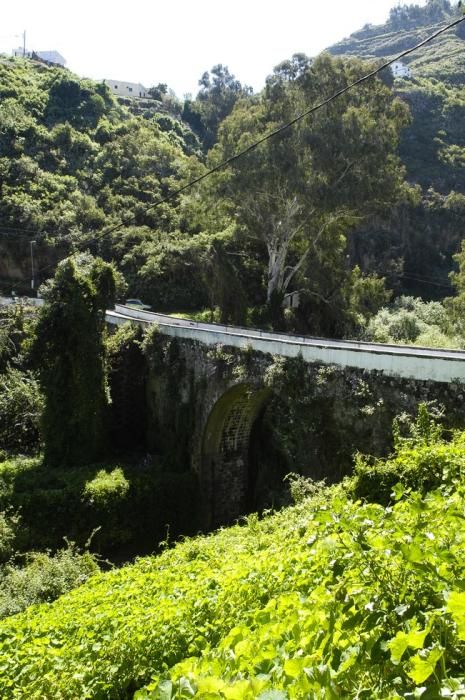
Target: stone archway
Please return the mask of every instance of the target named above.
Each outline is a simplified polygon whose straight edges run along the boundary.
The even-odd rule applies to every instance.
[[[231,523],[245,512],[247,503],[249,442],[253,425],[272,393],[268,388],[257,388],[247,384],[240,384],[228,389],[216,402],[209,414],[203,436],[202,447],[201,478],[208,514],[209,528]]]

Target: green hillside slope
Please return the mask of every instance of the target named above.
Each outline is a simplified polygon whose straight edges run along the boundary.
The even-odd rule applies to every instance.
[[[330,52],[335,55],[352,55],[369,58],[393,58],[397,55],[421,42],[447,23],[452,21],[460,16],[460,10],[447,0],[429,0],[425,6],[407,5],[392,8],[388,21],[382,26],[367,25],[361,30],[331,47]],[[417,53],[412,54],[403,60],[411,69],[414,76],[432,78],[456,84],[465,84],[464,42],[465,31],[460,27],[443,35]]]
[[[153,100],[151,108],[136,116],[115,100],[106,85],[79,78],[65,69],[48,67],[30,60],[2,59],[0,63],[0,240],[3,255],[0,264],[0,278],[21,278],[28,260],[29,239],[36,238],[39,266],[64,255],[75,241],[91,240],[97,231],[121,221],[138,226],[144,236],[143,226],[149,226],[165,232],[175,230],[179,224],[179,213],[169,204],[147,214],[146,208],[153,201],[168,194],[195,171],[199,161],[192,155],[198,148],[197,139],[189,128],[167,112],[162,103]],[[121,241],[119,254],[124,255],[125,245]]]
[[[465,187],[465,138],[462,126],[465,116],[465,25],[460,26],[442,35],[420,50],[402,60],[412,70],[412,79],[395,80],[395,91],[408,102],[412,113],[412,125],[405,131],[400,151],[411,179],[426,188],[432,186],[438,191],[445,194],[452,190],[464,191]],[[353,55],[375,59],[390,59],[428,37],[441,27],[460,16],[460,10],[446,0],[430,0],[423,8],[413,5],[393,8],[386,24],[378,26],[367,26],[331,48],[330,53],[337,55]]]
[[[461,214],[465,190],[465,135],[463,128],[465,117],[465,23],[439,37],[422,49],[402,60],[412,71],[412,78],[394,80],[393,89],[410,106],[411,123],[403,132],[399,149],[410,182],[421,187],[418,200],[396,210],[382,221],[370,222],[353,237],[355,259],[363,269],[376,269],[382,274],[399,267],[406,276],[400,284],[393,273],[390,284],[408,293],[428,298],[440,298],[448,294],[448,274],[453,266],[452,255],[459,249],[463,231]],[[448,0],[428,0],[425,6],[407,5],[394,7],[386,24],[377,26],[367,25],[328,50],[338,56],[357,56],[379,61],[392,58],[421,41],[460,16],[461,10]]]
[[[400,446],[396,458],[368,470],[368,496],[378,493],[385,499],[398,479],[427,488],[442,483],[439,490],[423,495],[394,486],[397,503],[391,507],[353,501],[341,486],[323,490],[294,507],[260,520],[250,515],[244,525],[183,542],[158,557],[139,560],[135,565],[93,577],[88,583],[49,605],[36,606],[0,624],[0,694],[2,698],[70,698],[129,698],[167,700],[184,698],[246,700],[276,700],[320,698],[417,698],[462,697],[465,690],[465,600],[463,570],[465,548],[464,435],[458,434],[450,444],[423,439]],[[360,463],[358,491],[369,467]]]

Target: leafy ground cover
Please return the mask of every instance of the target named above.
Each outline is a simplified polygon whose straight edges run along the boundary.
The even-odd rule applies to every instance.
[[[91,549],[105,556],[117,556],[124,550],[125,554],[153,552],[160,541],[166,539],[167,523],[170,523],[170,537],[177,537],[181,533],[197,532],[196,508],[197,484],[195,476],[189,472],[171,473],[163,471],[153,461],[140,458],[125,462],[108,462],[74,468],[51,469],[44,465],[42,457],[30,458],[15,457],[3,460],[0,454],[0,512],[11,509],[21,517],[15,549],[21,551],[50,549],[54,551],[62,549],[65,537],[83,549],[93,532]]]
[[[3,622],[0,627],[0,694],[2,698],[127,698],[168,700],[176,698],[284,700],[288,698],[414,698],[462,697],[465,693],[465,580],[463,569],[465,550],[465,488],[460,481],[423,495],[394,488],[396,501],[389,506],[352,500],[343,485],[322,490],[293,507],[262,519],[250,515],[244,525],[222,530],[210,536],[186,540],[158,557],[141,559],[132,566],[92,577],[86,584],[48,605],[36,606]]]

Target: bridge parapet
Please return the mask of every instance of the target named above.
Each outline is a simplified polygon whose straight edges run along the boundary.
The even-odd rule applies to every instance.
[[[255,351],[282,357],[293,358],[301,356],[304,361],[310,363],[324,363],[330,365],[380,372],[389,376],[444,383],[465,381],[465,352],[425,348],[311,338],[210,324],[199,323],[170,317],[162,314],[155,314],[117,305],[114,312],[108,312],[107,318],[110,323],[117,323],[124,319],[132,319],[144,325],[156,324],[162,334],[181,339],[197,341],[208,346],[220,344],[241,349],[252,347]]]

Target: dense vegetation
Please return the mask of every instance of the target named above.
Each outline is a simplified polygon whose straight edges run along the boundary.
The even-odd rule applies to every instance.
[[[378,377],[376,389],[362,374],[267,357],[266,386],[274,394],[250,442],[254,485],[265,483],[269,493],[253,502],[256,509],[290,502],[281,478],[288,470],[339,479],[356,465],[353,477],[329,488],[294,474],[287,478],[296,506],[266,517],[248,516],[243,525],[180,543],[165,553],[103,575],[98,551],[121,562],[198,531],[201,497],[186,449],[192,404],[178,406],[181,378],[188,383],[176,345],[127,325],[108,335],[103,313],[118,297],[139,296],[160,310],[189,313],[198,318],[331,336],[444,347],[465,346],[465,247],[462,228],[465,199],[463,27],[408,59],[414,78],[400,81],[387,74],[356,89],[188,192],[170,197],[180,186],[364,74],[369,66],[410,46],[458,14],[447,0],[429,0],[425,6],[395,7],[384,27],[368,26],[331,50],[313,60],[300,53],[276,66],[258,95],[219,64],[201,77],[198,96],[180,102],[164,83],[150,89],[151,100],[115,100],[106,87],[30,60],[0,58],[0,286],[25,292],[33,244],[40,279],[45,303],[40,311],[19,304],[0,311],[0,617],[10,618],[0,624],[0,697],[48,698],[229,699],[457,697],[464,695],[465,631],[464,557],[465,433],[454,431],[446,437],[423,405],[413,426],[408,420],[420,400],[429,400],[428,387],[410,387],[390,443],[388,427],[399,407],[396,381]],[[175,385],[164,425],[148,428],[148,381],[165,369]],[[456,425],[463,398],[459,382],[442,388],[451,406],[447,426]],[[218,349],[215,369],[234,361],[238,381],[247,360]],[[286,300],[297,291],[300,306],[286,309]],[[378,456],[352,455],[360,446]]]
[[[392,89],[411,108],[412,122],[403,132],[399,151],[406,168],[409,181],[421,185],[416,198],[392,212],[390,216],[361,228],[354,237],[353,255],[362,268],[387,276],[388,287],[428,299],[439,299],[449,294],[447,276],[452,267],[452,255],[458,251],[462,237],[461,216],[464,188],[463,150],[465,146],[461,127],[464,117],[464,94],[465,74],[463,70],[464,28],[463,24],[403,60],[413,73],[411,79],[396,79]],[[394,57],[402,51],[415,45],[439,28],[459,17],[461,9],[447,0],[429,0],[425,6],[405,5],[394,7],[386,24],[379,26],[368,25],[330,49],[333,55],[357,56],[379,61]]]
[[[321,334],[354,333],[352,268],[346,257],[347,239],[356,222],[378,215],[409,195],[403,183],[403,169],[395,153],[402,129],[408,121],[407,111],[380,79],[334,104],[327,119],[324,115],[263,146],[241,164],[214,177],[204,186],[155,207],[150,206],[206,167],[215,164],[312,103],[361,75],[366,68],[355,59],[346,64],[323,56],[313,63],[302,55],[276,67],[261,95],[254,95],[219,64],[202,77],[200,94],[183,107],[161,86],[153,90],[153,106],[139,109],[117,104],[105,85],[83,81],[61,69],[52,69],[23,60],[5,60],[0,63],[0,166],[2,174],[0,225],[7,254],[1,277],[26,277],[29,264],[28,238],[34,237],[41,281],[52,272],[54,261],[76,245],[99,253],[125,274],[129,295],[140,296],[161,310],[183,310],[218,307],[220,320],[284,326],[281,304],[286,294],[298,288],[303,293],[301,309],[285,321],[289,326]],[[198,137],[207,155],[191,146]]]
[[[243,524],[207,537],[188,540],[156,558],[141,559],[135,565],[92,578],[88,583],[52,604],[37,607],[2,623],[0,650],[2,698],[79,697],[128,698],[145,685],[135,696],[140,699],[190,698],[271,699],[322,697],[340,698],[460,697],[464,689],[463,676],[465,645],[463,575],[464,542],[464,466],[462,457],[464,434],[457,434],[449,444],[423,408],[408,438],[398,438],[396,454],[384,468],[381,463],[372,477],[360,465],[355,482],[336,487],[313,486],[313,494],[294,507],[260,520],[250,515]],[[353,500],[349,491],[358,492],[366,478],[372,504]],[[305,484],[298,480],[292,487],[297,498],[305,494]],[[378,498],[391,500],[388,508],[377,503]]]

